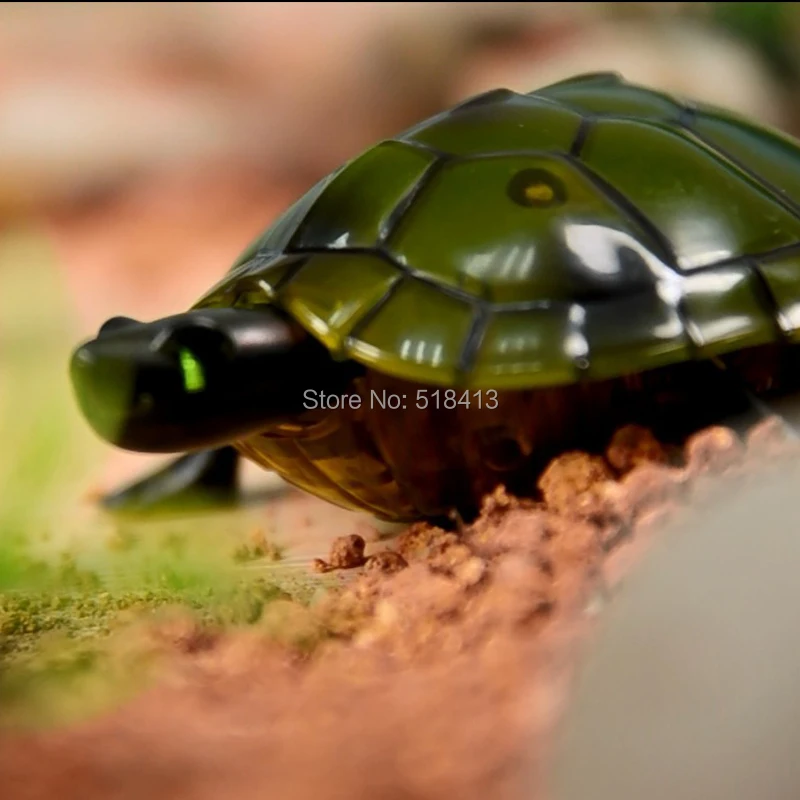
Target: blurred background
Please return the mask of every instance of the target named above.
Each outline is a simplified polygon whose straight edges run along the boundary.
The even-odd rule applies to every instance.
[[[691,797],[706,800],[748,800],[754,797],[797,798],[800,781],[797,677],[800,665],[796,634],[800,624],[800,586],[797,580],[800,510],[796,502],[800,465],[795,461],[761,476],[746,488],[726,487],[725,502],[698,509],[669,529],[609,608],[574,686],[571,706],[558,734],[557,765],[551,780],[557,800],[671,800]]]
[[[0,4],[0,448],[0,523],[30,524],[32,509],[54,507],[96,485],[105,488],[143,468],[151,459],[111,452],[95,440],[76,415],[65,374],[70,349],[112,314],[151,318],[184,309],[221,276],[250,239],[317,179],[370,144],[468,96],[499,85],[525,92],[584,70],[618,70],[631,80],[734,108],[790,132],[800,132],[800,5],[795,3],[369,3],[6,3]],[[58,510],[58,525],[68,525],[71,514]]]

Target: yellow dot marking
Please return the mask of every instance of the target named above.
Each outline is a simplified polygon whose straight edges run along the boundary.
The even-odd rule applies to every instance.
[[[555,196],[555,194],[551,186],[544,183],[535,183],[537,184],[532,184],[525,188],[524,193],[528,200],[536,202],[549,202],[553,200]]]

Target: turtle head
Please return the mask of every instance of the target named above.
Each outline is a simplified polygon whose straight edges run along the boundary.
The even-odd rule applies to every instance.
[[[97,337],[78,348],[71,359],[71,379],[82,413],[100,438],[125,449],[142,452],[179,452],[218,446],[296,417],[303,412],[303,393],[308,389],[343,389],[355,373],[353,362],[336,362],[322,345],[295,322],[270,306],[259,309],[201,309],[147,323],[120,317],[111,318],[100,328]]]

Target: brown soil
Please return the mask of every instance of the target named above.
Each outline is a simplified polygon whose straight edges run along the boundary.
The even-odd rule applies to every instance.
[[[630,427],[617,433],[604,458],[571,452],[553,461],[539,481],[542,502],[514,498],[501,489],[486,497],[480,518],[457,534],[423,524],[410,526],[386,551],[365,558],[363,538],[353,535],[336,541],[324,570],[358,566],[343,587],[308,608],[277,602],[260,629],[200,635],[190,620],[149,631],[169,655],[159,683],[118,710],[75,727],[31,734],[7,731],[0,740],[0,783],[4,799],[117,800],[136,798],[331,800],[416,800],[490,798],[499,800],[545,796],[544,773],[553,731],[568,698],[571,675],[597,614],[590,613],[641,557],[657,527],[716,486],[710,475],[745,476],[789,449],[776,422],[766,422],[752,432],[745,443],[726,428],[710,428],[694,436],[680,453],[669,453],[644,430]],[[306,644],[324,637],[310,656]]]

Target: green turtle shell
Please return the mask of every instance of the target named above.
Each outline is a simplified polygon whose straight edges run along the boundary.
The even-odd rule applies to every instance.
[[[800,335],[800,143],[724,110],[686,102],[627,82],[613,73],[583,75],[525,95],[502,89],[484,93],[371,148],[314,186],[241,256],[228,274],[196,306],[276,304],[293,316],[339,358],[351,358],[394,378],[443,386],[524,389],[612,378],[696,358],[705,358]]]

